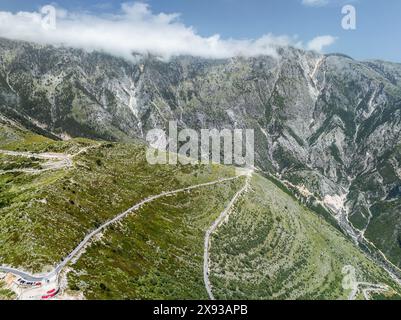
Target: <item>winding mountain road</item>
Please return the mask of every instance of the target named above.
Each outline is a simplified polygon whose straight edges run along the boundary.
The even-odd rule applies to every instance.
[[[218,218],[214,221],[210,228],[206,231],[204,243],[204,263],[203,268],[204,284],[210,300],[215,300],[212,290],[209,278],[209,266],[210,260],[209,253],[211,244],[210,239],[211,236],[216,230],[228,215],[229,215],[230,211],[239,198],[249,187],[253,171],[248,171],[250,172],[246,173],[247,177],[244,185],[234,196],[230,202],[225,209],[221,213]]]
[[[370,300],[370,293],[376,293],[385,292],[389,290],[389,286],[380,284],[375,284],[364,282],[356,282],[354,287],[352,291],[349,296],[348,300],[355,300],[358,293],[361,292],[363,293],[365,300]]]
[[[27,281],[34,282],[40,282],[44,280],[45,276],[34,276],[24,271],[13,268],[10,267],[0,266],[0,272],[9,273],[10,273],[22,278]]]
[[[37,174],[53,170],[60,170],[65,168],[69,168],[73,167],[73,158],[92,148],[98,147],[100,145],[96,144],[85,147],[76,153],[71,155],[62,153],[40,153],[24,152],[4,150],[0,150],[0,154],[3,154],[9,156],[30,158],[34,158],[42,160],[48,160],[41,166],[44,168],[40,169],[26,168],[6,170],[0,170],[0,174],[20,172],[24,173],[33,174]]]
[[[142,207],[144,205],[160,198],[203,187],[210,186],[237,179],[244,175],[238,175],[233,177],[221,179],[214,181],[191,186],[176,190],[162,193],[157,195],[151,196],[136,204],[130,208],[106,222],[96,229],[89,233],[67,257],[60,264],[55,267],[55,269],[47,274],[41,275],[32,275],[22,270],[20,270],[6,266],[0,266],[0,272],[10,273],[29,281],[37,282],[48,281],[52,278],[57,277],[63,269],[94,237],[109,226],[123,219],[128,215]]]

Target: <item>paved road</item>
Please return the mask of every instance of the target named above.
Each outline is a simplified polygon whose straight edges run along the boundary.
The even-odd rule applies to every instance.
[[[58,274],[85,246],[93,237],[101,232],[109,226],[123,219],[128,215],[137,210],[146,204],[162,197],[168,196],[198,188],[218,184],[226,181],[230,181],[239,178],[237,177],[230,178],[222,179],[215,181],[196,185],[168,192],[165,192],[158,195],[152,196],[144,200],[125,211],[112,219],[108,221],[92,232],[85,237],[82,241],[68,256],[68,257],[55,268],[55,273]]]
[[[20,270],[12,268],[0,266],[0,272],[9,273],[13,274],[24,279],[28,281],[37,282],[42,282],[47,277],[43,276],[33,276],[30,274]]]
[[[385,292],[389,290],[389,288],[387,285],[379,284],[375,284],[363,282],[356,282],[352,291],[349,296],[348,300],[355,300],[358,293],[358,292],[362,291],[362,292],[364,296],[365,300],[370,300],[370,293],[378,293]]]
[[[124,218],[128,215],[142,207],[144,205],[157,199],[167,196],[199,188],[213,185],[222,183],[227,181],[231,181],[239,178],[241,175],[230,178],[221,179],[219,180],[210,182],[196,185],[168,192],[164,192],[158,195],[152,196],[144,200],[125,211],[112,219],[106,222],[98,228],[87,235],[72,252],[68,255],[66,259],[56,266],[54,270],[47,274],[42,276],[36,276],[32,275],[20,270],[7,267],[0,266],[0,271],[13,274],[23,278],[29,281],[45,281],[49,279],[59,275],[62,270],[89,242],[93,237],[101,232],[106,228],[112,224]]]
[[[0,173],[11,172],[17,172],[35,173],[59,169],[72,167],[73,163],[72,159],[77,156],[81,154],[89,149],[94,148],[99,146],[99,144],[93,145],[83,148],[78,152],[72,155],[59,153],[43,153],[21,152],[5,150],[0,150],[0,153],[11,156],[27,157],[31,158],[32,157],[44,160],[53,161],[46,163],[48,168],[42,169],[20,169],[4,171],[0,171]],[[17,269],[4,266],[0,266],[0,272],[11,273],[28,281],[37,282],[41,282],[52,277],[53,276],[58,274],[57,268],[53,271],[48,274],[40,276],[35,276],[23,271]]]
[[[237,192],[224,210],[214,222],[210,228],[206,231],[204,243],[204,260],[203,271],[205,287],[209,297],[211,300],[215,300],[212,291],[209,278],[209,265],[210,259],[209,255],[210,245],[210,238],[211,236],[219,226],[222,222],[228,215],[231,209],[234,205],[240,196],[248,189],[252,173],[248,173],[245,184],[242,189]]]

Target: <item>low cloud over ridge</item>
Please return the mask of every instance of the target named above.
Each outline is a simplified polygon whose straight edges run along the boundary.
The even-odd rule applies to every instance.
[[[243,40],[229,39],[223,39],[217,34],[210,37],[202,37],[191,27],[185,25],[179,21],[179,14],[153,14],[148,5],[144,3],[126,3],[121,6],[121,12],[117,14],[94,15],[89,13],[68,12],[61,9],[57,11],[57,27],[53,30],[47,30],[42,27],[41,21],[42,15],[38,12],[21,12],[15,13],[0,11],[0,37],[36,42],[45,44],[62,45],[89,50],[97,50],[128,59],[132,59],[132,52],[144,54],[149,53],[166,58],[179,55],[189,55],[210,58],[228,58],[240,55],[244,56],[275,55],[277,46],[292,45],[302,47],[302,43],[296,41],[296,37],[265,35],[258,39]],[[324,44],[317,49],[323,49]]]

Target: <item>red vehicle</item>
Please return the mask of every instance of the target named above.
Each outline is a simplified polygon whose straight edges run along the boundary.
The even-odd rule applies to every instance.
[[[57,294],[59,290],[55,291],[57,290],[54,289],[47,292],[48,295],[46,295],[42,296],[42,300],[50,299],[51,298],[57,295]]]

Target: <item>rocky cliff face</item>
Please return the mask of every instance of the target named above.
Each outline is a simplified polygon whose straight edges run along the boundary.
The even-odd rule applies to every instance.
[[[290,184],[310,202],[320,203],[331,209],[339,223],[357,240],[372,242],[396,265],[401,265],[401,65],[379,61],[360,62],[343,55],[322,55],[290,48],[279,49],[279,59],[267,57],[209,60],[190,57],[179,57],[165,62],[153,57],[137,57],[137,63],[132,63],[99,53],[88,53],[78,50],[43,46],[0,39],[0,112],[6,117],[16,119],[43,133],[65,139],[76,136],[123,141],[144,137],[147,131],[155,127],[166,128],[169,120],[177,120],[181,128],[253,128],[255,132],[256,163],[260,169],[274,174]]]

